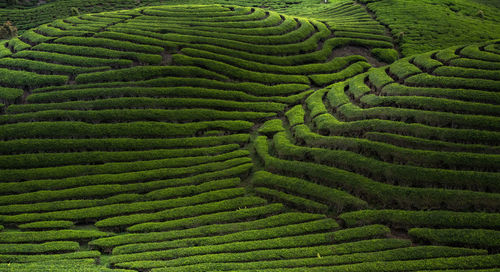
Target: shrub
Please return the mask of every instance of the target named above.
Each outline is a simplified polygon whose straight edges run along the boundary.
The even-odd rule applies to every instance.
[[[34,180],[49,179],[53,179],[85,175],[108,174],[116,174],[120,173],[133,172],[165,168],[179,168],[191,166],[204,163],[227,160],[248,155],[248,150],[240,150],[224,153],[218,155],[210,156],[200,155],[202,156],[184,157],[165,159],[140,161],[132,162],[112,162],[103,164],[91,165],[72,165],[55,167],[24,169],[10,169],[0,170],[0,174],[3,179],[13,182],[18,181],[36,179]]]
[[[390,64],[394,62],[399,59],[399,54],[396,50],[389,48],[372,48],[371,53],[374,57],[380,61]]]
[[[42,213],[28,213],[6,216],[3,219],[4,222],[23,223],[46,220],[58,220],[87,221],[99,219],[104,219],[97,222],[95,226],[102,227],[112,227],[131,225],[135,222],[141,223],[153,218],[160,219],[166,217],[178,218],[187,215],[186,212],[194,212],[195,208],[200,207],[198,213],[202,213],[209,209],[218,210],[230,209],[231,205],[236,206],[234,202],[239,199],[231,199],[237,197],[249,205],[251,201],[256,202],[262,199],[248,199],[240,197],[244,192],[242,188],[230,188],[211,192],[207,192],[192,196],[165,200],[149,201],[142,201],[130,203],[124,203],[112,204],[87,208],[65,210]],[[221,207],[227,202],[229,207]],[[163,212],[154,212],[163,209]],[[205,205],[200,203],[210,203]],[[229,198],[230,200],[222,201]],[[129,215],[133,213],[137,214]]]
[[[364,72],[372,66],[366,62],[356,62],[348,67],[341,71],[336,73],[326,74],[321,74],[309,75],[309,77],[313,83],[319,86],[324,86],[331,83],[340,81]]]
[[[284,217],[274,217],[275,220],[280,220],[280,223],[276,224],[278,221],[271,223],[267,220],[257,222],[255,227],[248,226],[240,230],[236,229],[224,235],[218,235],[215,233],[211,236],[204,236],[196,238],[180,239],[176,239],[171,241],[133,244],[116,247],[113,251],[113,255],[120,255],[158,250],[164,250],[174,248],[181,248],[185,247],[189,248],[193,244],[201,246],[213,245],[247,241],[261,240],[279,237],[298,235],[310,232],[328,231],[339,226],[334,220],[322,218],[313,220],[314,217],[309,217],[309,221],[303,220],[298,220],[298,218],[293,216],[289,219]],[[307,214],[303,214],[307,218]]]
[[[280,191],[263,187],[254,187],[257,194],[270,199],[286,203],[294,207],[298,207],[304,210],[311,211],[323,212],[323,213],[328,211],[328,206],[309,199],[297,196]]]
[[[69,37],[64,37],[54,40],[54,43],[57,43],[70,45],[89,46],[116,49],[127,51],[147,53],[158,54],[162,53],[164,50],[162,47],[149,45],[143,45],[125,41],[120,41],[109,39],[103,38],[81,37],[71,37],[67,36]]]
[[[150,79],[163,76],[202,77],[211,79],[226,80],[227,77],[218,74],[198,67],[190,66],[183,67],[175,66],[139,66],[135,67],[109,71],[84,74],[79,75],[75,78],[78,84],[114,81],[134,81]]]
[[[270,224],[282,224],[283,221],[290,222],[300,222],[325,217],[317,214],[293,213],[282,213],[286,207],[279,203],[267,205],[214,213],[160,222],[151,222],[139,224],[127,228],[127,231],[134,232],[144,232],[142,233],[130,233],[117,236],[102,238],[89,242],[89,245],[100,248],[109,249],[116,246],[139,243],[167,241],[169,240],[194,237],[202,237],[209,233],[216,233],[220,234],[225,233],[234,232],[241,229],[265,227]],[[240,222],[238,221],[249,220],[246,222]],[[274,217],[273,214],[279,214]],[[252,221],[255,217],[257,220]]]
[[[82,241],[86,241],[102,237],[110,236],[112,234],[108,233],[94,230],[53,230],[49,231],[40,231],[34,232],[30,231],[16,232],[0,232],[0,243],[36,243],[48,241],[58,241],[65,240]]]
[[[130,263],[122,263],[119,265],[136,266],[143,265],[153,267],[166,267],[173,268],[177,266],[202,263],[247,263],[253,261],[258,261],[263,262],[273,260],[280,260],[285,259],[289,260],[297,258],[317,257],[319,253],[322,256],[334,256],[364,252],[371,252],[397,248],[407,247],[412,243],[408,240],[396,239],[374,239],[354,242],[330,245],[324,245],[304,247],[260,250],[256,250],[248,252],[237,252],[197,255],[184,257],[163,261],[159,260]]]
[[[0,255],[0,262],[9,263],[13,262],[18,263],[38,262],[58,260],[67,259],[83,259],[94,258],[96,259],[100,257],[100,252],[96,251],[77,251],[79,252],[65,253],[61,254],[39,255]]]
[[[329,183],[334,186],[339,186],[351,190],[371,203],[379,203],[382,205],[390,205],[396,208],[405,208],[416,207],[422,209],[446,207],[448,209],[462,211],[472,209],[486,209],[492,211],[496,211],[498,207],[494,204],[498,202],[497,194],[491,194],[478,192],[425,188],[418,188],[402,187],[380,183],[359,175],[339,169],[313,163],[283,160],[270,156],[267,144],[267,138],[264,136],[259,136],[256,140],[256,149],[259,156],[264,160],[266,168],[279,170],[281,172],[299,175],[305,175]]]
[[[40,87],[48,85],[62,85],[66,83],[68,79],[68,76],[56,75],[40,75],[35,73],[23,71],[9,70],[10,69],[0,68],[0,82],[10,87],[26,86],[31,87]]]
[[[230,144],[236,143],[242,146],[249,141],[249,134],[232,134],[223,136],[201,137],[171,138],[141,139],[129,138],[75,139],[31,139],[13,140],[6,142],[0,142],[0,154],[6,155],[11,154],[32,153],[36,152],[45,153],[70,152],[112,151],[134,151],[160,149],[179,148],[188,148],[205,147]]]
[[[70,74],[74,75],[82,73],[88,73],[98,71],[107,70],[112,68],[108,66],[96,67],[77,67],[69,65],[65,65],[49,63],[44,62],[40,61],[35,61],[26,59],[5,57],[0,59],[0,65],[20,69],[31,71],[46,72],[58,74]]]
[[[440,76],[456,77],[465,78],[474,78],[494,80],[500,80],[500,76],[498,71],[494,71],[481,69],[471,68],[467,68],[448,66],[443,66],[434,70],[433,74]]]
[[[205,271],[214,269],[221,270],[239,271],[236,269],[276,269],[285,268],[291,269],[295,268],[302,269],[305,267],[314,269],[314,267],[328,268],[333,272],[332,266],[347,264],[365,263],[385,261],[395,261],[419,259],[445,257],[452,257],[470,255],[485,254],[485,252],[477,250],[445,247],[422,246],[420,247],[412,247],[395,249],[379,252],[361,253],[336,256],[324,256],[293,259],[236,263],[238,262],[228,263],[224,262],[220,263],[204,263],[192,265],[184,265],[176,267],[169,267],[169,270],[162,268],[152,270],[155,271]],[[138,268],[133,265],[130,266],[124,265],[125,267]]]
[[[333,239],[333,233],[317,233],[297,236],[282,237],[264,240],[260,240],[240,242],[229,243],[217,245],[211,245],[195,247],[188,247],[180,249],[147,252],[131,254],[117,255],[111,257],[110,262],[114,264],[119,263],[142,260],[167,259],[171,259],[195,255],[198,255],[214,253],[235,252],[248,251],[264,249],[271,249],[293,247],[309,246],[327,243],[331,243]]]
[[[487,103],[481,105],[485,106],[490,103],[500,103],[500,96],[499,96],[492,92],[479,90],[467,89],[438,88],[435,87],[429,88],[414,87],[402,85],[397,83],[391,83],[384,87],[381,93],[382,95],[393,96],[422,96],[431,97],[444,98],[482,103]]]
[[[470,68],[482,69],[493,70],[500,70],[500,63],[496,62],[487,61],[474,59],[462,58],[455,58],[457,59],[453,59],[450,61],[450,65],[455,66]]]
[[[164,179],[173,178],[184,175],[192,174],[198,174],[206,172],[214,171],[214,173],[207,173],[199,177],[197,176],[192,178],[206,178],[206,176],[212,177],[227,176],[245,173],[248,168],[251,159],[247,157],[241,157],[231,158],[217,162],[210,162],[203,164],[199,164],[192,166],[173,168],[169,168],[168,171],[161,169],[150,170],[134,172],[127,172],[120,174],[111,175],[107,174],[75,177],[63,179],[43,180],[35,180],[23,182],[0,183],[0,191],[5,194],[12,193],[24,193],[39,190],[60,189],[80,186],[120,184],[124,184],[138,182],[147,182]],[[148,184],[150,189],[169,187],[164,184],[170,181],[174,184],[180,184],[189,183],[189,180],[177,180],[175,181],[171,180],[154,182]],[[136,185],[129,185],[137,191]]]
[[[35,222],[24,224],[18,225],[19,230],[20,229],[35,230],[42,229],[40,230],[47,229],[63,229],[72,228],[74,225],[74,223],[70,221],[37,221],[39,222]]]
[[[47,61],[54,61],[63,64],[88,67],[118,66],[128,66],[132,65],[132,61],[124,59],[109,59],[88,57],[76,56],[65,54],[47,52],[41,51],[25,50],[14,54],[14,57],[20,58],[24,58],[40,60]]]
[[[67,138],[74,137],[78,138],[93,137],[99,138],[104,137],[142,137],[146,138],[151,137],[186,136],[194,136],[197,131],[209,129],[222,129],[232,131],[246,131],[252,127],[253,123],[246,121],[230,121],[211,121],[187,123],[183,124],[174,123],[152,122],[138,122],[105,124],[96,124],[96,125],[80,122],[43,122],[21,123],[5,125],[0,128],[0,139],[7,140],[38,137],[39,138]]]
[[[286,75],[267,73],[255,72],[236,67],[223,62],[202,58],[195,58],[184,55],[177,54],[173,56],[173,62],[179,65],[202,67],[210,71],[215,71],[229,77],[241,80],[246,80],[266,84],[294,83],[301,84],[309,84],[309,80],[306,76],[298,75]]]
[[[374,236],[378,236],[382,234],[381,230],[386,227],[376,225],[368,227],[332,232],[300,235],[300,233],[308,233],[309,231],[330,229],[336,225],[332,219],[325,219],[318,222],[313,221],[308,223],[292,225],[280,228],[279,233],[274,231],[279,229],[275,228],[264,230],[247,231],[241,240],[233,240],[232,237],[236,238],[238,233],[232,235],[208,237],[203,239],[207,242],[201,242],[200,246],[192,247],[188,239],[185,244],[179,243],[183,240],[173,241],[170,242],[170,247],[163,247],[172,249],[168,250],[158,250],[138,253],[115,255],[110,258],[110,262],[114,264],[142,260],[149,260],[162,259],[166,260],[189,256],[206,254],[236,252],[270,249],[300,247],[318,245],[342,241],[355,240],[364,238],[367,239]],[[260,237],[270,237],[270,239],[260,240],[254,240],[250,234]],[[279,234],[281,233],[286,234],[295,236],[284,236]],[[310,224],[311,228],[301,228]],[[227,240],[237,242],[223,242]]]
[[[259,133],[264,134],[273,134],[277,132],[284,131],[282,120],[278,119],[271,119],[273,120],[266,121],[258,130]]]
[[[133,122],[145,120],[163,122],[177,122],[182,123],[202,121],[239,120],[261,120],[267,118],[276,116],[276,113],[270,113],[249,111],[245,112],[237,111],[224,111],[208,109],[111,109],[95,110],[51,110],[17,114],[0,118],[0,124],[11,123],[30,122],[59,121],[82,121],[88,123],[106,123]]]
[[[348,91],[356,100],[369,93],[372,91],[370,87],[364,83],[367,78],[367,74],[362,74],[354,77],[348,81]],[[333,86],[329,92],[333,93],[327,97],[330,97],[329,102],[332,107],[338,107],[342,105],[350,102],[349,99],[344,92],[344,88],[341,88],[346,84],[338,84]],[[311,111],[315,108],[309,107]],[[327,111],[324,111],[325,114]]]
[[[383,224],[398,228],[421,227],[427,226],[432,227],[448,227],[461,228],[465,227],[484,228],[490,228],[495,229],[500,226],[500,214],[490,213],[469,213],[445,211],[415,211],[393,210],[361,210],[342,214],[338,217],[343,220],[347,226],[358,226],[366,224]]]
[[[10,21],[6,21],[0,28],[0,39],[9,39],[17,36],[18,30]]]
[[[114,50],[103,48],[90,46],[68,45],[62,44],[42,43],[37,45],[32,48],[33,50],[37,50],[72,55],[87,56],[99,58],[126,59],[130,59],[153,65],[161,63],[162,59],[161,55],[150,54],[134,52],[130,52]]]
[[[96,226],[102,228],[113,228],[129,226],[150,221],[168,220],[190,216],[217,212],[240,208],[247,206],[262,205],[266,201],[257,197],[239,197],[245,192],[239,188],[234,188],[205,193],[191,197],[187,197],[184,199],[177,199],[170,201],[171,203],[182,204],[182,205],[173,206],[173,208],[153,213],[136,214],[113,217],[101,220],[95,223]],[[140,207],[138,211],[150,211],[150,208]],[[169,202],[160,207],[164,209]],[[126,213],[131,213],[132,209]],[[161,200],[159,203],[166,202]],[[138,205],[132,205],[134,208]],[[100,219],[104,216],[100,215]]]
[[[432,57],[436,52],[434,51],[422,54],[417,55],[413,60],[413,64],[424,69],[426,71],[431,71],[438,67],[443,66],[443,63],[440,62],[436,60]]]
[[[81,248],[78,242],[68,241],[60,241],[58,242],[47,242],[39,244],[29,244],[25,243],[19,244],[2,244],[2,247],[0,247],[0,254],[28,254],[43,253],[66,252],[77,251]]]
[[[500,87],[498,81],[485,79],[453,77],[441,76],[435,76],[427,74],[420,74],[409,77],[405,81],[405,83],[411,86],[428,87],[455,88],[475,89],[493,91],[500,91]]]
[[[15,52],[20,51],[27,49],[31,47],[29,44],[25,43],[18,38],[12,38],[7,42],[8,46],[14,50]]]
[[[316,199],[324,203],[330,204],[333,206],[340,205],[339,202],[355,202],[358,200],[360,206],[366,205],[363,202],[342,191],[331,188],[301,179],[290,177],[276,175],[265,171],[257,171],[252,177],[252,184],[258,186],[264,186],[281,189],[290,192]]]
[[[422,72],[419,68],[412,64],[410,62],[408,58],[405,58],[398,61],[396,61],[391,65],[389,67],[391,73],[395,75],[400,79],[404,79],[412,75],[422,73]]]
[[[10,88],[0,87],[0,102],[7,103],[9,104],[14,103],[22,97],[24,93],[25,92],[21,89]]]
[[[440,229],[418,228],[413,228],[408,231],[408,233],[414,240],[428,242],[435,244],[466,246],[484,248],[500,248],[500,231],[479,229]]]

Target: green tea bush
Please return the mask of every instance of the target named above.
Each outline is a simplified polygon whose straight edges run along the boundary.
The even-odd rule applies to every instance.
[[[115,67],[120,66],[129,66],[132,64],[132,60],[120,59],[111,59],[99,58],[87,57],[75,56],[67,54],[54,53],[41,51],[24,50],[13,55],[13,57],[19,58],[23,58],[39,60],[44,61],[52,61],[64,64],[77,66],[90,67],[100,67],[111,66]]]
[[[486,209],[492,211],[496,211],[497,195],[479,192],[425,188],[419,188],[403,187],[380,183],[354,173],[322,165],[307,162],[283,160],[270,156],[267,144],[267,138],[264,136],[259,136],[256,140],[256,150],[259,156],[264,160],[266,168],[276,169],[282,172],[308,176],[328,183],[334,186],[341,186],[353,191],[357,195],[362,195],[364,200],[365,199],[372,203],[378,203],[387,205],[391,203],[392,207],[403,208],[419,207],[420,208],[427,208],[431,207],[438,208],[445,206],[447,209],[461,211],[468,210],[472,207],[475,209]]]
[[[354,242],[331,245],[324,245],[304,247],[276,249],[258,250],[247,252],[238,252],[197,255],[184,257],[163,261],[139,261],[127,264],[121,263],[120,265],[132,265],[137,266],[141,265],[155,267],[168,267],[174,269],[178,266],[193,264],[210,263],[216,263],[220,264],[229,263],[247,263],[253,261],[258,261],[263,262],[273,260],[283,260],[281,259],[291,260],[300,258],[317,257],[319,253],[321,257],[328,256],[335,256],[345,254],[351,254],[361,252],[368,252],[385,250],[390,249],[408,247],[410,243],[408,240],[396,239],[373,239]]]
[[[257,197],[237,197],[242,195],[243,192],[239,189],[228,189],[216,191],[213,192],[214,197],[201,200],[196,200],[210,194],[208,193],[201,194],[201,196],[196,196],[191,199],[188,196],[181,207],[169,209],[154,213],[137,214],[125,216],[112,217],[98,221],[95,225],[101,228],[113,228],[129,226],[136,224],[152,221],[164,220],[168,220],[190,216],[198,215],[217,212],[235,209],[248,206],[262,205],[266,201]],[[218,192],[218,196],[214,194]],[[222,200],[217,202],[212,201]]]
[[[261,204],[258,198],[250,199],[239,197],[244,193],[240,188],[233,188],[204,193],[188,197],[165,200],[135,202],[131,203],[123,203],[106,205],[81,209],[66,210],[42,213],[26,213],[22,214],[5,216],[3,222],[22,223],[45,220],[70,220],[74,221],[93,220],[107,218],[96,222],[96,226],[101,227],[115,227],[127,225],[132,225],[134,222],[139,223],[151,220],[153,218],[160,219],[166,217],[176,218],[180,217],[187,216],[187,212],[194,212],[195,208],[199,208],[198,214],[205,212],[208,208],[217,211],[232,208],[237,205],[236,201],[239,200],[249,205],[253,204]],[[151,213],[159,210],[163,210],[163,212]],[[126,214],[136,213],[133,215],[126,215]],[[210,203],[204,205],[199,203]],[[227,203],[227,207],[223,206]],[[230,199],[225,201],[223,199]]]
[[[372,48],[371,53],[374,57],[380,61],[390,64],[394,62],[399,59],[399,54],[396,50],[388,48]],[[355,33],[354,36],[358,36],[359,38],[359,33]],[[393,40],[387,40],[390,42]],[[386,36],[381,36],[384,37]]]
[[[50,231],[25,231],[19,232],[15,231],[11,232],[0,232],[0,243],[38,243],[48,241],[61,241],[66,240],[81,241],[85,241],[97,238],[109,236],[112,234],[95,230],[52,230]]]
[[[0,82],[9,87],[20,87],[24,86],[33,87],[40,87],[48,85],[62,85],[66,83],[68,79],[68,76],[58,75],[41,75],[31,72],[11,70],[4,68],[0,68]]]
[[[496,229],[500,224],[500,214],[492,213],[469,213],[445,211],[415,211],[393,210],[361,210],[342,214],[338,217],[343,220],[347,226],[358,226],[366,224],[383,224],[398,228],[421,227],[427,226],[430,227],[445,227],[462,228],[466,227],[483,228],[489,228]]]
[[[263,171],[257,171],[252,177],[252,184],[259,186],[266,186],[272,188],[276,188],[295,193],[300,195],[307,196],[325,203],[329,203],[335,205],[339,202],[344,202],[355,201],[352,196],[342,191],[324,186],[301,179],[283,176],[278,175]],[[359,201],[360,208],[363,206],[363,202]]]
[[[303,210],[312,211],[323,212],[323,213],[328,211],[328,206],[312,200],[283,192],[276,190],[263,187],[255,187],[254,189],[257,194],[269,199],[276,201],[282,202],[290,205],[293,207],[297,207]]]
[[[236,143],[242,145],[249,141],[249,134],[232,134],[223,136],[211,137],[162,138],[150,139],[119,138],[87,139],[31,139],[13,140],[6,142],[0,142],[0,153],[4,155],[12,154],[33,153],[33,151],[44,153],[54,152],[84,151],[88,152],[97,151],[133,151],[189,147],[191,148],[221,145]]]
[[[294,213],[282,213],[286,207],[279,203],[240,209],[233,211],[220,212],[197,216],[160,222],[153,222],[138,224],[127,228],[128,231],[135,232],[144,232],[142,233],[132,233],[111,237],[102,238],[88,242],[91,246],[100,248],[109,249],[116,246],[139,243],[150,243],[184,238],[197,237],[202,237],[208,233],[220,234],[233,232],[246,229],[256,229],[295,222],[303,222],[309,220],[323,218],[323,215],[316,214]],[[256,221],[251,219],[257,218]],[[243,222],[240,221],[247,220]]]
[[[414,240],[428,242],[435,244],[453,245],[486,248],[500,248],[500,232],[495,230],[473,229],[440,229],[418,228],[413,228],[408,231],[408,233]]]
[[[174,184],[182,184],[189,183],[191,180],[162,180],[189,174],[198,174],[206,172],[214,171],[214,173],[208,173],[202,176],[215,177],[235,175],[244,173],[248,168],[248,164],[251,160],[247,157],[236,156],[235,158],[229,157],[222,161],[211,162],[184,167],[170,168],[166,171],[160,168],[160,169],[124,173],[111,175],[107,174],[74,177],[62,179],[42,180],[34,180],[22,182],[5,182],[0,185],[2,193],[24,193],[39,190],[58,189],[69,188],[77,186],[85,186],[104,184],[102,185],[113,184],[125,184],[139,181],[148,182],[156,180],[161,180],[147,184],[149,189],[159,189],[169,187],[164,184],[170,181]],[[202,178],[195,175],[193,178]],[[133,187],[138,185],[129,185]]]
[[[6,255],[4,254],[0,255],[0,261],[6,263],[12,263],[10,262],[19,263],[39,262],[48,261],[69,259],[83,259],[94,258],[96,259],[100,257],[100,252],[96,251],[80,251],[76,252],[59,254],[26,255]]]
[[[20,229],[33,230],[56,229],[66,229],[74,227],[74,223],[70,221],[37,221],[39,222],[35,222],[24,224],[18,225],[19,230]]]
[[[32,48],[33,50],[37,50],[56,53],[66,54],[71,55],[86,56],[98,58],[126,59],[136,60],[144,63],[151,64],[160,64],[163,58],[159,55],[134,52],[122,51],[108,49],[104,48],[90,46],[70,45],[60,44],[46,43],[42,43],[37,45]]]
[[[58,242],[47,242],[39,244],[31,244],[27,243],[17,244],[2,244],[2,247],[0,247],[0,254],[28,254],[43,253],[66,252],[77,251],[81,248],[78,242],[68,241],[60,241]]]
[[[276,225],[267,223],[265,227],[259,227],[246,229],[223,235],[206,236],[197,238],[179,239],[163,242],[143,243],[120,246],[113,249],[113,255],[121,255],[144,252],[148,252],[156,250],[164,250],[174,248],[188,248],[193,244],[200,246],[206,246],[231,243],[236,242],[262,240],[280,237],[284,237],[304,234],[310,232],[317,232],[328,231],[339,226],[333,219],[323,219],[313,220],[306,222],[299,222],[294,224],[294,220],[293,216],[288,222],[288,224],[280,224]]]
[[[184,265],[176,267],[168,267],[173,271],[205,271],[215,269],[229,270],[244,269],[265,269],[296,268],[300,269],[304,267],[329,267],[345,264],[365,263],[373,261],[377,262],[384,261],[396,261],[428,258],[449,257],[463,256],[469,255],[484,254],[484,252],[478,250],[444,247],[422,246],[420,247],[414,247],[395,249],[379,252],[350,254],[338,256],[325,256],[304,258],[254,262],[232,263],[206,263],[191,265]],[[156,271],[168,271],[163,268],[153,269]],[[139,268],[132,265],[130,266],[124,265],[124,267]]]
[[[20,99],[23,96],[24,92],[22,89],[8,88],[4,87],[0,87],[0,102],[7,103],[14,103]]]

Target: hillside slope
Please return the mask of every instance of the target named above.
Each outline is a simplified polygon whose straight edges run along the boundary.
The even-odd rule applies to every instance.
[[[499,141],[500,41],[445,49],[402,59],[389,66],[371,58],[369,52],[394,52],[394,46],[384,27],[362,12],[361,7],[338,4],[333,11],[344,19],[326,22],[291,16],[257,8],[222,5],[162,6],[85,15],[58,20],[25,32],[21,37],[0,43],[0,266],[0,270],[31,271],[44,269],[98,271],[109,264],[112,268],[148,271],[402,271],[461,269],[493,271],[500,266]]]

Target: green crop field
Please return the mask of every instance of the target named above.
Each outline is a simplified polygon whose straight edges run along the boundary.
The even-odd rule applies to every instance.
[[[496,0],[213,0],[135,0],[85,1],[69,0],[0,2],[0,34],[12,33],[0,41],[0,271],[140,272],[195,271],[299,271],[392,272],[401,271],[500,272],[500,6]]]

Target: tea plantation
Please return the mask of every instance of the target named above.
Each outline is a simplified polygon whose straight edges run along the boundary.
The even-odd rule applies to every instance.
[[[128,271],[266,271],[287,272],[304,271],[381,272],[398,271],[499,272],[500,264],[500,10],[485,0],[456,0],[456,7],[484,7],[483,16],[456,27],[457,33],[474,24],[477,28],[468,37],[435,30],[430,19],[441,17],[439,8],[425,19],[425,12],[411,14],[419,25],[403,19],[405,2],[415,2],[414,10],[425,10],[429,1],[348,0],[310,1],[208,1],[86,1],[60,0],[33,7],[33,1],[0,9],[0,18],[9,18],[20,28],[20,36],[0,41],[0,271]]]

